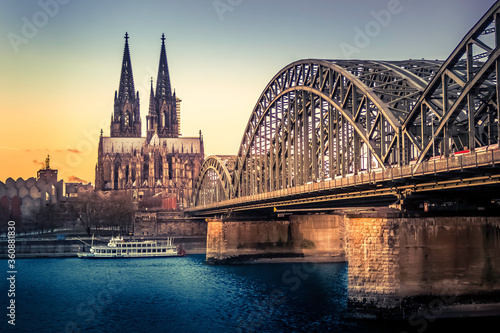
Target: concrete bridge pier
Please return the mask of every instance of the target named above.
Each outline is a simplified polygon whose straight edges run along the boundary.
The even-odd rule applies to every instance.
[[[406,218],[400,217],[398,211],[385,209],[376,211],[346,214],[345,220],[348,248],[347,253],[349,274],[348,281],[349,300],[352,307],[365,310],[372,309],[377,313],[384,309],[388,310],[381,313],[408,316],[429,313],[433,315],[449,316],[477,314],[484,310],[500,314],[500,217],[420,217]]]
[[[273,220],[239,220],[234,218],[208,219],[207,234],[207,262],[215,264],[241,262],[263,258],[310,257],[316,260],[336,260],[341,261],[345,260],[345,240],[343,220],[342,215],[313,214],[315,215],[293,215]]]

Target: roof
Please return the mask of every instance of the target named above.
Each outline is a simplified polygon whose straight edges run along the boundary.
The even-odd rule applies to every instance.
[[[139,138],[127,137],[119,138],[121,137],[103,137],[102,140],[103,153],[127,153],[132,154],[135,150],[139,150],[144,146],[146,146],[146,137]],[[201,153],[201,141],[199,137],[188,137],[184,138],[158,138],[152,141],[160,146],[166,146],[169,152],[184,153]]]

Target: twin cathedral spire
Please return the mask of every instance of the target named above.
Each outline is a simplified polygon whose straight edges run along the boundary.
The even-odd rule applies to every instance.
[[[172,94],[167,58],[165,48],[165,37],[162,33],[162,41],[156,86],[156,91],[153,90],[153,80],[151,84],[149,112],[146,117],[147,125],[147,140],[149,141],[156,132],[158,137],[169,138],[175,138],[179,137],[178,103],[175,92]],[[114,106],[114,111],[111,118],[110,137],[141,137],[141,122],[140,113],[139,92],[135,91],[129,47],[128,40],[128,32],[125,35],[125,42],[120,79],[119,90],[115,91]]]

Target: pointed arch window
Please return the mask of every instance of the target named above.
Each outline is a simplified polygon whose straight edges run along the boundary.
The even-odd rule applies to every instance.
[[[129,179],[129,167],[128,163],[125,167],[125,183],[128,183]]]
[[[131,168],[131,179],[132,183],[135,182],[136,178],[136,164],[134,163],[132,163]]]
[[[113,188],[116,190],[118,189],[119,179],[119,175],[120,163],[117,161],[116,160],[114,167],[114,184]]]
[[[156,155],[155,158],[155,179],[162,179],[163,177],[163,160],[161,156],[162,155]]]
[[[142,178],[142,182],[147,181],[149,176],[149,155],[146,154],[144,157],[143,162]]]

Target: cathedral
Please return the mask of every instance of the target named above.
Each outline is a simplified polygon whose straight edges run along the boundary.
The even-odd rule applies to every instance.
[[[152,79],[149,103],[149,109],[146,119],[146,137],[142,136],[139,93],[135,91],[128,37],[126,33],[119,87],[114,96],[114,109],[111,117],[110,136],[105,138],[101,129],[98,148],[98,158],[95,175],[95,185],[97,191],[129,190],[140,200],[155,197],[174,199],[176,205],[169,205],[169,209],[181,209],[187,206],[197,179],[204,157],[203,137],[201,133],[196,137],[180,137],[180,100],[172,90],[165,47],[165,38],[162,34],[159,64],[155,90]]]

